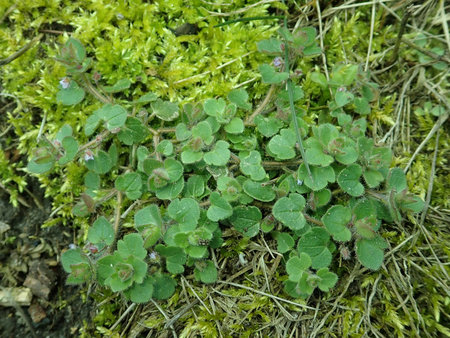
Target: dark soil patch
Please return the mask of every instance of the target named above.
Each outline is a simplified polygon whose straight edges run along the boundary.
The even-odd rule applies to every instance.
[[[19,309],[12,306],[0,306],[0,330],[2,337],[31,337],[32,333],[23,316],[27,316],[37,337],[62,337],[77,336],[84,325],[91,322],[92,314],[92,302],[89,298],[84,302],[80,295],[80,287],[65,285],[66,275],[59,262],[59,258],[61,251],[69,246],[70,240],[62,226],[57,225],[50,228],[41,229],[41,226],[48,216],[51,208],[50,202],[44,199],[42,191],[38,189],[38,184],[35,182],[28,187],[45,208],[43,210],[37,207],[30,198],[29,204],[33,207],[27,208],[22,206],[15,208],[9,203],[9,195],[0,191],[0,221],[8,225],[10,229],[0,235],[0,287],[19,287],[28,286],[33,292],[31,306],[23,306]]]

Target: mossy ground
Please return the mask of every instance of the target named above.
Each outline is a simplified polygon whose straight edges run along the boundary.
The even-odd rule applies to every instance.
[[[390,145],[395,155],[395,164],[407,170],[410,190],[426,200],[426,210],[421,214],[411,216],[400,226],[389,226],[383,234],[390,244],[383,267],[374,273],[358,265],[354,259],[339,263],[340,283],[328,294],[315,293],[305,301],[288,299],[282,290],[281,275],[284,268],[272,242],[262,237],[249,242],[225,231],[226,241],[224,247],[215,253],[220,269],[219,282],[210,287],[194,282],[192,276],[181,277],[179,290],[166,302],[135,306],[126,303],[117,295],[106,294],[98,289],[88,290],[99,305],[92,321],[79,328],[77,333],[86,336],[155,336],[206,337],[387,336],[449,336],[450,305],[448,257],[450,216],[448,193],[449,174],[448,170],[449,144],[447,119],[449,110],[447,70],[449,63],[450,40],[443,1],[430,1],[415,5],[408,11],[406,1],[371,4],[340,1],[289,2],[289,26],[315,26],[325,55],[304,67],[327,69],[337,63],[355,63],[371,71],[371,78],[380,85],[380,99],[370,116],[369,132],[377,143]],[[245,86],[256,107],[268,92],[268,86],[261,83],[258,71],[258,64],[271,60],[256,51],[256,41],[275,35],[277,20],[240,22],[218,28],[213,26],[228,19],[282,14],[281,3],[273,1],[241,1],[212,3],[204,1],[68,1],[54,0],[24,1],[0,0],[0,59],[6,59],[42,32],[40,39],[23,55],[1,67],[0,160],[1,189],[9,193],[11,205],[35,203],[25,189],[29,179],[23,170],[42,124],[45,133],[52,134],[67,122],[76,130],[81,130],[85,120],[100,104],[91,99],[74,109],[56,104],[57,87],[65,69],[53,59],[69,34],[84,42],[106,84],[112,84],[120,78],[131,78],[133,87],[123,95],[132,98],[150,91],[168,99],[185,103],[225,95],[233,88]],[[66,177],[63,186],[59,175],[40,176],[39,180],[55,211],[43,225],[59,227],[81,242],[86,230],[86,221],[71,218],[71,209],[83,174],[69,167],[57,173]],[[413,113],[427,101],[442,106],[446,112],[438,118],[430,114],[421,116]],[[198,26],[196,35],[175,35],[172,30],[187,22]],[[396,46],[405,14],[403,42]],[[431,53],[424,60],[423,49]],[[2,286],[9,286],[10,281],[2,280]],[[419,42],[420,33],[428,38]],[[439,49],[444,51],[444,56],[439,58]],[[422,49],[412,48],[409,41]]]

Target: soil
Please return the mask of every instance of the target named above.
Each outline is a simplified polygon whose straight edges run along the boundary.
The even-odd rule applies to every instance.
[[[66,285],[65,280],[67,276],[59,262],[60,252],[69,246],[71,239],[66,227],[58,225],[48,228],[40,228],[50,213],[51,207],[50,202],[43,197],[43,193],[39,188],[37,182],[33,182],[27,187],[31,192],[43,205],[43,210],[35,205],[32,198],[26,201],[32,206],[29,208],[22,206],[15,208],[9,203],[9,195],[0,191],[0,221],[8,225],[10,229],[0,235],[0,287],[27,287],[32,290],[33,294],[30,306],[0,306],[0,330],[2,338],[17,337],[65,337],[78,336],[83,325],[90,325],[95,309],[89,296],[85,302],[80,295],[81,287]]]

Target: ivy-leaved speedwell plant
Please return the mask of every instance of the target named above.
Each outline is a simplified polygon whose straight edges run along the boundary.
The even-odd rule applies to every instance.
[[[88,242],[84,248],[72,248],[62,254],[62,265],[69,274],[67,282],[73,284],[95,281],[137,303],[169,298],[176,289],[176,275],[192,271],[198,282],[213,283],[218,279],[217,266],[210,252],[223,246],[222,229],[232,227],[244,237],[270,236],[276,241],[276,250],[284,255],[287,275],[284,279],[285,291],[292,297],[307,297],[317,288],[326,292],[336,284],[338,277],[333,271],[337,258],[357,259],[370,270],[379,270],[388,244],[379,233],[383,222],[401,222],[402,212],[420,212],[424,202],[408,192],[406,178],[401,168],[391,168],[391,149],[376,146],[365,134],[372,101],[376,98],[376,85],[368,81],[357,65],[348,64],[335,66],[328,81],[325,75],[300,63],[320,54],[314,28],[307,27],[291,32],[284,28],[280,29],[281,38],[260,41],[258,50],[273,56],[273,63],[260,65],[262,80],[272,85],[276,96],[273,110],[253,116],[251,99],[245,89],[232,90],[226,98],[210,98],[201,103],[181,106],[148,93],[131,102],[112,95],[131,87],[131,81],[124,79],[111,86],[102,86],[100,74],[91,71],[92,63],[79,40],[69,38],[58,60],[67,66],[67,76],[61,81],[57,100],[66,106],[81,103],[87,91],[104,104],[85,121],[84,134],[92,140],[80,146],[79,137],[67,124],[53,137],[43,137],[27,167],[31,173],[42,174],[71,162],[85,167],[85,189],[73,211],[74,215],[94,219],[87,235]],[[317,126],[306,122],[308,109],[321,111]],[[134,227],[119,230],[123,220]]]

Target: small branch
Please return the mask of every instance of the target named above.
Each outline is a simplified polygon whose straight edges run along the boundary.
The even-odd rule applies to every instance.
[[[444,55],[441,56],[434,53],[428,50],[418,46],[408,39],[402,38],[402,40],[401,41],[410,47],[415,49],[424,54],[432,58],[437,61],[443,61],[447,63],[448,64],[450,64],[450,60],[448,56]]]
[[[128,314],[130,312],[135,308],[136,304],[137,303],[132,303],[125,311],[115,323],[110,329],[110,331],[113,331],[120,323]]]
[[[265,107],[270,101],[275,91],[276,87],[273,83],[270,88],[263,101],[258,107],[247,120],[245,123],[245,124],[250,126],[253,125],[254,118],[259,114],[262,112]]]
[[[324,227],[323,221],[322,223],[321,221],[314,218],[310,216],[305,213],[303,213],[304,216],[307,221],[314,224],[318,225],[322,227]]]
[[[121,209],[122,197],[122,193],[119,191],[118,190],[116,194],[117,196],[117,201],[115,211],[114,228],[115,238],[117,235],[119,230],[121,215]]]
[[[19,57],[31,48],[37,42],[45,35],[41,33],[33,39],[23,47],[8,57],[0,60],[0,66],[6,65]]]
[[[405,27],[409,17],[410,17],[412,11],[412,7],[410,5],[406,10],[400,24],[399,32],[398,34],[396,43],[394,48],[393,55],[390,62],[389,62],[387,66],[389,66],[393,64],[397,61],[400,44],[401,41],[404,33]]]
[[[113,103],[113,101],[109,98],[100,93],[92,84],[86,74],[81,74],[81,78],[87,91],[92,95],[102,102],[105,103]]]

